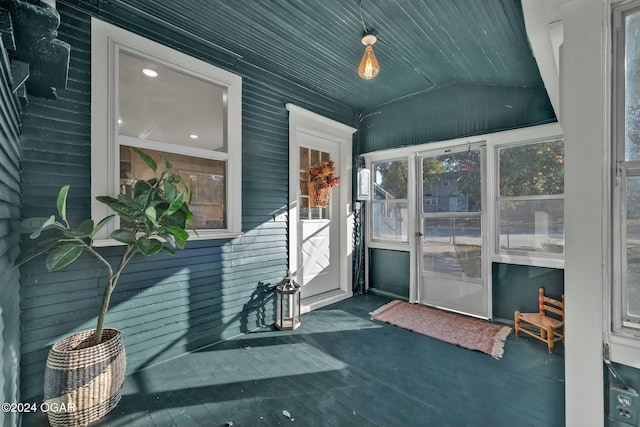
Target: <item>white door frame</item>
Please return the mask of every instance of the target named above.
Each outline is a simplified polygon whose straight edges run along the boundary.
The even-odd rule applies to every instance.
[[[417,272],[416,276],[417,282],[418,302],[429,305],[433,305],[444,309],[487,319],[492,318],[492,304],[491,300],[492,288],[490,281],[492,264],[489,260],[491,248],[489,244],[488,233],[490,229],[487,211],[488,204],[487,199],[488,188],[487,171],[487,141],[478,141],[421,151],[416,153],[416,182],[418,190],[416,196],[416,226],[421,236],[425,233],[423,226],[424,215],[423,208],[424,198],[422,185],[424,172],[422,164],[423,159],[446,155],[448,153],[458,153],[471,150],[480,150],[481,178],[481,212],[465,212],[455,213],[449,212],[450,216],[454,217],[458,214],[464,216],[478,215],[481,220],[481,256],[482,276],[481,280],[482,292],[482,300],[479,306],[472,307],[467,304],[457,305],[451,301],[446,301],[446,297],[438,301],[424,300],[423,289],[425,278],[423,259],[422,237],[418,237],[416,246],[417,262]],[[441,277],[434,275],[435,279],[453,286],[457,283],[470,289],[477,285],[474,280],[464,284],[465,280]]]
[[[288,209],[289,239],[289,269],[298,283],[302,283],[302,278],[297,276],[301,260],[298,224],[299,224],[299,152],[299,133],[311,135],[335,142],[339,144],[339,167],[338,174],[340,178],[339,193],[339,219],[340,237],[338,246],[340,263],[339,270],[340,283],[337,291],[315,297],[306,298],[302,302],[302,312],[307,312],[352,296],[352,256],[353,250],[352,237],[353,233],[352,190],[352,135],[356,129],[317,114],[289,103],[285,105],[289,113],[289,205]]]

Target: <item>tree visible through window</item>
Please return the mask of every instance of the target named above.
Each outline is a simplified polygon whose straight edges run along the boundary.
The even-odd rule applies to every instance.
[[[533,253],[562,256],[564,251],[564,146],[562,139],[498,148],[499,177],[498,200],[498,252]]]

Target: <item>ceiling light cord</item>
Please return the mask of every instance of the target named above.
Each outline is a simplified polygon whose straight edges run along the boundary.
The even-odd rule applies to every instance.
[[[362,0],[360,0],[359,3],[359,9],[361,21],[363,28],[363,34],[365,35],[369,33],[364,21],[362,9]]]

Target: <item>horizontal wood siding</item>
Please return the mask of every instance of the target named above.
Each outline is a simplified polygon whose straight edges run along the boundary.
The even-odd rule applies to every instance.
[[[12,265],[19,252],[20,237],[13,231],[20,218],[21,191],[20,186],[20,113],[18,99],[12,92],[12,79],[9,61],[0,40],[0,215],[0,401],[5,402],[19,402],[20,342],[20,270]],[[4,426],[18,425],[18,414],[3,411],[0,415],[0,424]]]
[[[456,84],[415,95],[402,100],[385,104],[362,113],[360,143],[360,153],[371,152],[386,149],[485,134],[505,130],[556,122],[556,118],[544,87],[491,86]]]
[[[42,215],[54,212],[57,192],[62,185],[70,184],[69,215],[76,219],[90,216],[90,13],[99,13],[101,18],[243,76],[243,175],[242,180],[243,236],[237,239],[193,241],[175,256],[160,255],[150,258],[138,257],[127,267],[113,296],[107,324],[123,331],[127,354],[128,372],[134,371],[274,321],[273,286],[283,278],[287,268],[287,222],[274,219],[288,209],[288,115],[284,104],[291,102],[347,124],[353,124],[354,113],[351,109],[324,98],[211,47],[204,42],[171,32],[159,22],[133,16],[127,8],[110,7],[107,1],[98,9],[88,3],[58,1],[62,21],[58,37],[72,45],[68,89],[60,91],[57,101],[31,99],[24,126],[23,161],[24,177],[23,216]],[[58,339],[74,331],[93,328],[106,279],[104,269],[93,259],[85,256],[61,272],[46,272],[43,259],[34,260],[23,268],[22,379],[22,400],[41,396],[43,371],[48,349]],[[120,248],[105,248],[100,251],[111,259],[117,259]]]

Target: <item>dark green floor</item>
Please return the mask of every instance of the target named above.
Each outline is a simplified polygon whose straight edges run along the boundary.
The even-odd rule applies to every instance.
[[[556,354],[548,354],[545,344],[530,338],[508,336],[504,358],[498,361],[483,353],[467,350],[382,323],[371,321],[368,313],[389,300],[381,297],[365,294],[302,316],[302,327],[292,332],[268,330],[251,333],[145,370],[127,378],[121,403],[111,414],[92,425],[97,427],[202,426],[283,426],[340,426],[519,427],[532,426],[551,427],[564,425],[564,362],[562,345],[557,345]],[[23,418],[23,426],[36,427],[49,425],[43,414]]]

